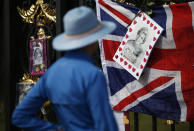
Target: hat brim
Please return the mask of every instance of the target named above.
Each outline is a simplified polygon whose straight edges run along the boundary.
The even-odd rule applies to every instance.
[[[60,34],[53,39],[53,43],[52,44],[54,49],[60,51],[65,51],[72,50],[84,47],[91,44],[101,38],[115,30],[116,26],[113,22],[105,21],[103,21],[102,24],[101,28],[100,28],[96,31],[92,33],[87,35],[88,36],[84,36],[80,38],[75,38],[69,39],[65,38],[65,33]]]

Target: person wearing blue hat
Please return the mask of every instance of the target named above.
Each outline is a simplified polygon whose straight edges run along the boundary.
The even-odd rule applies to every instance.
[[[106,80],[102,71],[97,67],[93,63],[91,56],[96,50],[97,44],[97,40],[112,32],[117,27],[114,23],[107,21],[99,22],[93,10],[86,6],[82,6],[70,10],[63,18],[65,32],[55,37],[53,41],[53,49],[60,51],[66,51],[66,55],[55,62],[44,74],[33,88],[29,92],[19,105],[17,106],[12,115],[12,123],[17,126],[24,129],[36,131],[54,131],[58,130],[73,131],[117,131],[118,129],[112,110],[109,103]],[[60,124],[58,125],[40,120],[36,116],[42,105],[47,100],[51,101],[53,109]]]

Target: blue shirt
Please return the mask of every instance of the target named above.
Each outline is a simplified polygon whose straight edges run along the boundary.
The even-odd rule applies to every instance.
[[[66,131],[116,131],[118,130],[109,102],[108,98],[107,87],[104,75],[97,67],[93,65],[92,60],[89,55],[81,51],[77,50],[68,52],[65,56],[61,58],[56,62],[47,70],[34,87],[30,90],[28,94],[16,108],[12,116],[12,123],[17,126],[28,130],[37,131],[51,131],[62,128]],[[52,123],[43,121],[37,118],[36,115],[40,109],[43,103],[48,100],[50,100],[56,115],[61,125],[56,125]]]

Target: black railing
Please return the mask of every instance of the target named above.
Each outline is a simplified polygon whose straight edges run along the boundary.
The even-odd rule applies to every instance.
[[[174,123],[170,124],[167,124],[167,120],[163,120],[163,121],[162,123],[160,119],[160,121],[162,125],[167,126],[168,128],[167,130],[162,127],[162,128],[157,125],[158,121],[159,118],[157,118],[153,116],[148,116],[151,117],[152,121],[149,122],[152,122],[152,127],[147,127],[145,130],[141,128],[145,128],[144,127],[140,127],[140,122],[145,122],[146,121],[141,121],[140,118],[141,116],[142,118],[142,115],[140,116],[140,113],[130,113],[130,116],[131,114],[135,115],[133,117],[131,115],[130,117],[131,124],[135,124],[130,126],[133,127],[129,130],[131,131],[148,131],[146,130],[147,128],[151,129],[149,131],[182,131],[181,129],[185,128],[184,129],[184,131],[194,131],[194,121],[191,122],[177,122],[171,121]],[[187,126],[186,127],[186,123],[189,125]]]

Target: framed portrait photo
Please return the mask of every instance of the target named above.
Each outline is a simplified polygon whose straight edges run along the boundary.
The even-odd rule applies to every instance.
[[[30,41],[30,74],[33,75],[41,75],[46,71],[48,67],[47,60],[47,39],[45,38],[41,39],[37,39],[33,40]]]
[[[137,79],[139,79],[145,67],[152,50],[156,42],[161,34],[163,30],[163,28],[161,27],[153,20],[147,15],[145,13],[141,12],[132,22],[130,26],[129,26],[125,36],[123,37],[122,41],[113,58],[115,61],[130,73]]]

